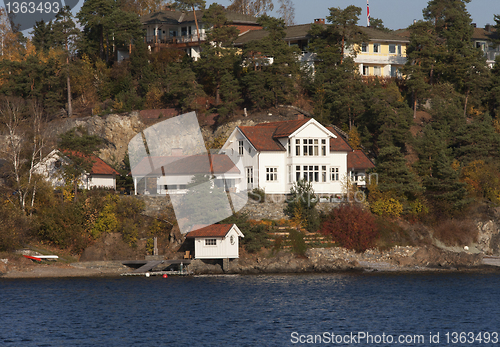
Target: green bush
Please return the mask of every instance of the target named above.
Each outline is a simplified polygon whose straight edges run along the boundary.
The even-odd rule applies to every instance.
[[[289,198],[287,201],[287,205],[285,212],[288,216],[292,217],[293,221],[297,224],[311,232],[315,232],[319,229],[320,223],[320,218],[315,206],[318,200],[312,187],[312,183],[300,179],[299,181],[295,182],[291,189]]]
[[[241,243],[245,248],[248,252],[253,253],[258,252],[262,247],[267,248],[271,246],[271,243],[268,239],[268,232],[267,228],[262,225],[252,225],[248,220],[247,215],[238,213],[231,216],[220,222],[221,223],[236,224],[241,231],[244,235],[244,237],[241,241]]]
[[[288,229],[289,234],[289,238],[292,251],[296,254],[300,256],[304,256],[307,250],[307,245],[305,242],[303,233],[299,231],[294,229],[290,229],[289,231]]]
[[[251,192],[248,193],[248,197],[255,201],[257,201],[261,203],[265,202],[266,196],[265,191],[262,189],[258,188],[254,188]]]

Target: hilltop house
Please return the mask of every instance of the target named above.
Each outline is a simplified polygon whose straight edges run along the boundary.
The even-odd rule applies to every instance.
[[[186,54],[196,60],[200,57],[200,45],[206,41],[206,32],[208,28],[203,21],[203,10],[195,11],[199,30],[198,36],[194,15],[192,11],[187,12],[174,10],[167,7],[167,10],[152,13],[142,16],[140,19],[146,34],[145,41],[151,51],[158,51],[162,49],[175,49],[184,50]],[[263,28],[257,24],[257,18],[247,15],[226,11],[226,17],[241,33]]]
[[[364,27],[358,26],[359,30],[367,36],[369,41],[363,44],[359,53],[354,60],[359,67],[359,71],[363,76],[400,77],[399,69],[406,63],[406,48],[409,42],[407,38],[391,32],[389,33],[369,27]],[[291,46],[297,46],[301,51],[300,62],[308,66],[313,67],[316,58],[314,54],[308,51],[309,41],[312,37],[307,33],[311,30],[312,24],[304,24],[286,27],[284,40]],[[256,30],[244,33],[237,38],[234,43],[235,47],[240,47],[253,40],[259,40],[269,34],[264,30]],[[316,19],[315,24],[326,26],[324,19]],[[345,56],[352,54],[347,49]]]
[[[311,182],[315,193],[328,196],[342,193],[341,181],[350,175],[358,185],[365,185],[366,170],[375,167],[362,151],[354,151],[333,127],[325,127],[312,118],[304,118],[301,114],[297,120],[292,120],[258,124],[254,126],[246,126],[236,127],[222,147],[221,152],[227,155],[234,163],[239,162],[244,171],[240,178],[235,181],[235,187],[237,191],[259,188],[272,195],[284,195],[289,193],[293,184],[300,179]]]
[[[89,173],[81,175],[79,189],[90,189],[96,187],[116,189],[116,176],[120,174],[101,159],[93,155],[89,157],[93,162],[93,166]],[[70,159],[62,152],[56,149],[54,149],[39,163],[34,167],[34,172],[42,176],[55,187],[64,186],[64,181],[62,177],[62,166],[70,162]]]
[[[500,38],[495,28],[489,24],[486,25],[485,28],[477,28],[475,22],[472,25],[474,29],[472,39],[474,46],[475,47],[482,50],[485,55],[487,64],[491,69],[495,63],[495,59],[500,53],[500,45],[495,44],[494,41],[499,40]]]
[[[243,234],[235,224],[215,224],[196,229],[186,234],[186,239],[194,239],[194,259],[231,259],[239,258],[239,238],[244,236]]]

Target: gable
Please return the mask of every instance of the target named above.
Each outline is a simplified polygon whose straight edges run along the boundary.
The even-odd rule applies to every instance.
[[[309,121],[301,126],[289,135],[291,138],[292,136],[299,137],[311,138],[318,137],[333,137],[337,136],[329,130],[313,119],[309,119]]]

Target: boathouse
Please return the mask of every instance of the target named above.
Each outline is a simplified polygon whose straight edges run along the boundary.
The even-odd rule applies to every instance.
[[[194,226],[192,231],[187,234],[185,238],[190,238],[194,239],[194,259],[232,259],[239,258],[239,237],[244,237],[243,234],[235,224],[214,224],[200,228],[196,228],[199,226]]]

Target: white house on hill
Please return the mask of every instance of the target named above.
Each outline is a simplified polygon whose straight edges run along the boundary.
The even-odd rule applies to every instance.
[[[234,183],[237,190],[251,190],[255,188],[263,189],[266,194],[275,194],[279,195],[288,194],[293,184],[300,179],[311,182],[315,193],[322,195],[338,194],[342,192],[341,180],[349,175],[360,184],[364,184],[363,180],[366,174],[366,170],[375,167],[362,151],[354,151],[347,143],[333,128],[323,126],[314,119],[300,116],[298,120],[292,120],[258,124],[254,126],[246,126],[236,127],[222,147],[221,152],[228,155],[234,163],[240,161],[245,173]]]
[[[83,174],[80,179],[79,189],[90,189],[96,187],[116,189],[116,176],[120,174],[101,159],[92,155],[90,159],[93,161],[93,166],[89,173]],[[64,186],[64,181],[62,177],[62,166],[69,162],[70,160],[64,153],[56,149],[54,149],[39,163],[34,167],[34,172],[42,176],[55,187]]]
[[[195,247],[194,252],[194,259],[232,259],[239,258],[239,237],[244,237],[243,234],[235,224],[214,224],[205,227],[193,230],[186,235],[186,238],[193,238]]]

